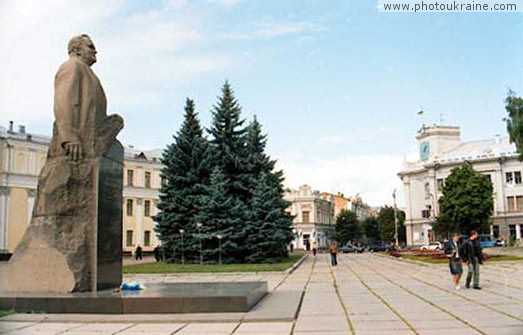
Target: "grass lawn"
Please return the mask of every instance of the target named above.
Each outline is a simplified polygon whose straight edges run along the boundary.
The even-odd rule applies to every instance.
[[[255,272],[278,271],[283,271],[293,266],[304,254],[293,254],[288,259],[281,263],[263,264],[212,264],[208,265],[192,264],[188,264],[156,263],[151,263],[132,265],[127,265],[123,267],[124,274],[149,273],[207,273],[230,272]]]
[[[418,256],[406,254],[401,254],[401,258],[419,261],[435,264],[444,264],[448,263],[448,259],[433,259],[429,257]],[[523,260],[523,257],[507,255],[500,255],[498,256],[489,256],[485,263],[491,262],[494,261],[519,261]]]

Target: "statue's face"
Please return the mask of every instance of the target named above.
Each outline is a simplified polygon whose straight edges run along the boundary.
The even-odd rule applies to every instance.
[[[96,62],[96,56],[97,52],[95,47],[92,41],[88,38],[84,38],[84,42],[80,50],[80,56],[85,63],[90,66]]]

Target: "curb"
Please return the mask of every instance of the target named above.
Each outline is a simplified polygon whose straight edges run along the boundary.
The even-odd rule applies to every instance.
[[[293,273],[305,260],[309,255],[307,254],[305,254],[289,269],[285,270],[284,273],[289,274]]]

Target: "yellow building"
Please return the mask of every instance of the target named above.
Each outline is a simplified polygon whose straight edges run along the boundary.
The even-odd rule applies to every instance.
[[[14,249],[22,237],[30,221],[37,188],[38,176],[45,163],[50,137],[26,133],[24,125],[15,130],[11,121],[8,129],[0,126],[0,254],[12,253]],[[162,165],[159,161],[162,150],[142,151],[130,146],[125,148],[124,165],[123,217],[123,252],[133,251],[137,245],[141,245],[144,251],[152,251],[159,242],[154,231],[154,222],[152,218],[156,213],[156,207],[161,183],[160,172]]]

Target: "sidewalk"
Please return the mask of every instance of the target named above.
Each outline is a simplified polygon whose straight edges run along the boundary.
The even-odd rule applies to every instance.
[[[523,262],[487,262],[481,269],[481,282],[483,290],[465,290],[455,291],[452,286],[447,266],[419,264],[366,253],[355,255],[340,255],[339,266],[331,267],[328,262],[328,255],[321,254],[316,257],[309,256],[298,269],[289,275],[283,273],[208,275],[204,279],[235,281],[259,279],[267,280],[273,298],[265,299],[249,313],[235,313],[184,315],[64,315],[13,315],[0,319],[0,333],[12,335],[17,334],[55,335],[60,334],[133,335],[144,334],[161,335],[338,335],[344,334],[371,335],[421,334],[425,335],[464,334],[523,335]],[[200,281],[204,276],[199,275],[172,276],[164,275],[145,275],[137,279],[151,281]],[[284,318],[293,308],[298,312]]]

